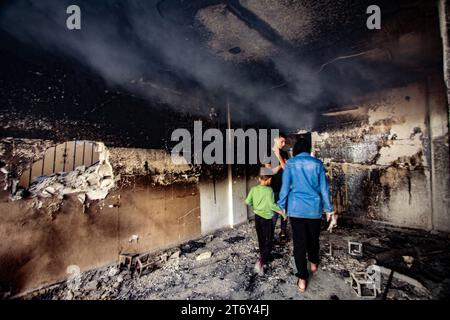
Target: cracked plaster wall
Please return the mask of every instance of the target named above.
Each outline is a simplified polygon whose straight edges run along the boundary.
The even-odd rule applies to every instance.
[[[448,132],[444,92],[442,85],[433,78],[425,83],[420,82],[359,98],[352,104],[337,111],[324,114],[327,123],[312,134],[314,153],[324,161],[331,183],[333,202],[336,210],[347,217],[365,220],[376,220],[399,226],[450,231],[450,224],[448,218],[448,178],[449,174],[448,161],[448,145],[440,141],[447,138]]]

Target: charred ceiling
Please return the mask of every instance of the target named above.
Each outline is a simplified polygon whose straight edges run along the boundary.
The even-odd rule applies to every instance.
[[[255,124],[280,127],[284,129],[311,128],[316,124],[318,113],[345,103],[352,97],[422,79],[431,71],[441,70],[442,61],[436,4],[429,1],[378,1],[382,11],[383,27],[380,31],[367,30],[366,25],[368,1],[257,1],[253,0],[201,1],[162,0],[143,2],[129,2],[111,1],[103,4],[81,1],[84,29],[70,34],[65,27],[65,1],[61,1],[60,8],[33,0],[33,10],[25,10],[25,1],[8,1],[2,4],[0,16],[0,40],[7,45],[0,47],[1,67],[0,83],[3,89],[0,95],[2,135],[43,138],[100,140],[122,146],[165,147],[172,128],[192,126],[192,119],[209,117],[212,108],[217,111],[217,122],[223,122],[226,113],[224,109],[228,100],[235,123]]]

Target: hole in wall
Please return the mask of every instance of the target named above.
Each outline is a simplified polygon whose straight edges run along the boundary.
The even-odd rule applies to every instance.
[[[99,160],[99,150],[96,142],[88,141],[69,141],[47,149],[44,154],[43,158],[32,163],[22,174],[19,181],[19,186],[28,190],[31,184],[47,176],[58,173],[74,171],[77,167],[82,166],[88,167],[98,162]]]

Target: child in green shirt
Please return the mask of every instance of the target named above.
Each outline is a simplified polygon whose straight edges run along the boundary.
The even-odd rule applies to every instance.
[[[261,275],[264,273],[264,269],[268,264],[272,247],[273,235],[273,220],[272,220],[274,212],[278,214],[282,215],[283,219],[286,219],[286,215],[278,206],[274,201],[274,192],[270,186],[271,180],[271,175],[264,171],[267,168],[262,168],[260,175],[258,178],[260,184],[256,186],[252,187],[245,201],[247,205],[251,206],[255,213],[255,225],[257,234],[260,253],[260,257],[255,265],[255,272]]]

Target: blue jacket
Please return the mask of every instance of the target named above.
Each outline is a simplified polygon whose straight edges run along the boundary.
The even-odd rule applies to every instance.
[[[282,180],[282,186],[279,197],[278,205],[283,209],[287,209],[288,216],[292,217],[301,218],[320,219],[324,210],[327,212],[333,211],[330,199],[329,185],[325,174],[325,170],[322,161],[311,156],[306,151],[288,160],[285,165]]]

